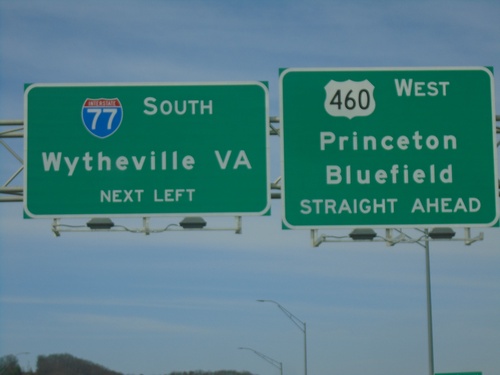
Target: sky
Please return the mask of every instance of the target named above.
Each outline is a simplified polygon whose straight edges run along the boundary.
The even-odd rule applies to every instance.
[[[285,375],[303,374],[303,334],[273,303],[258,303],[258,299],[275,300],[307,324],[307,357],[309,374],[379,375],[424,374],[428,371],[425,259],[424,249],[416,244],[387,246],[383,243],[326,243],[313,248],[307,230],[281,230],[281,200],[272,200],[271,215],[244,217],[242,234],[227,231],[154,233],[148,236],[134,233],[63,233],[58,238],[51,232],[51,219],[23,219],[22,203],[0,203],[0,356],[17,353],[21,366],[35,368],[38,355],[69,353],[123,373],[151,375],[174,371],[232,369],[261,375],[278,374],[278,370],[251,352],[238,347],[249,347],[282,363]],[[285,67],[355,67],[498,66],[500,59],[500,2],[491,0],[419,1],[132,1],[0,1],[0,119],[23,119],[23,88],[25,83],[150,83],[267,81],[269,85],[269,115],[279,117],[278,69]],[[473,236],[484,232],[484,239],[467,247],[462,241],[430,243],[435,371],[440,372],[482,371],[483,375],[500,374],[500,233],[498,228],[473,228]],[[1,147],[0,152],[0,175],[2,185],[19,167],[19,162]],[[280,176],[280,142],[278,136],[270,136],[270,173],[272,182]],[[233,226],[232,218],[208,218],[209,225]],[[179,218],[154,218],[151,225],[160,228]],[[115,219],[129,227],[141,227],[141,219]],[[18,139],[8,143],[22,156],[23,141]],[[10,186],[23,186],[22,173]],[[85,219],[68,219],[69,224],[85,224]],[[337,235],[348,235],[348,229],[332,231]],[[463,237],[463,231],[457,228],[457,237]],[[408,228],[411,237],[419,234]]]

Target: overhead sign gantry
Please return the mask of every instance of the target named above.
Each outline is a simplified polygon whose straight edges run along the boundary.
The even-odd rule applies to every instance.
[[[491,226],[498,219],[496,149],[493,74],[488,68],[429,68],[323,69],[317,68],[295,69],[283,70],[280,76],[283,220],[289,228],[305,229],[346,227],[374,227]]]
[[[92,217],[176,215],[259,215],[267,212],[270,204],[268,156],[268,90],[265,84],[258,82],[227,83],[175,84],[35,84],[27,86],[25,94],[25,211],[32,217]]]

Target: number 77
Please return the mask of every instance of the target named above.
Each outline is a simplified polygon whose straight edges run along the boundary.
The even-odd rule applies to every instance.
[[[108,108],[104,109],[98,108],[90,108],[87,110],[89,114],[90,113],[94,114],[94,117],[92,123],[91,129],[94,130],[96,129],[98,120],[102,112],[103,113],[110,113],[110,115],[108,119],[107,128],[109,131],[112,127],[112,123],[114,118],[118,111],[116,108]]]

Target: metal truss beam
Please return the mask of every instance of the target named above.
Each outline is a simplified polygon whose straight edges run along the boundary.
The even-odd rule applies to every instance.
[[[16,178],[20,175],[24,168],[24,163],[22,157],[7,143],[14,139],[20,139],[24,138],[24,124],[23,120],[0,120],[0,144],[16,161],[12,167],[13,173],[8,178],[0,187],[0,202],[23,202],[24,191],[23,186],[15,186],[11,185]],[[6,169],[10,168],[13,162],[13,161],[2,158],[0,161]]]
[[[24,120],[15,119],[11,120],[0,120],[0,145],[10,153],[19,163],[18,165],[13,167],[14,171],[6,181],[0,188],[0,202],[23,202],[24,190],[23,186],[12,186],[11,184],[21,173],[24,169],[24,164],[23,160],[7,142],[7,140],[14,139],[20,139],[24,138]],[[281,199],[281,177],[278,177],[271,185],[271,199]],[[274,124],[280,123],[280,118],[276,116],[271,116],[268,123],[269,129],[269,134],[275,136],[280,136],[280,128],[275,126]],[[6,160],[0,160],[0,163],[4,163],[10,165],[11,162]],[[497,125],[495,133],[500,134],[500,126]],[[496,115],[496,121],[500,123],[500,115]],[[500,139],[497,142],[497,148],[500,148]],[[498,182],[500,197],[500,179]]]

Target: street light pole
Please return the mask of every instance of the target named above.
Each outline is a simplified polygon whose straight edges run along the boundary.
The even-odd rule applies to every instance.
[[[432,310],[431,288],[430,267],[429,241],[429,234],[427,228],[424,233],[425,233],[425,252],[426,274],[426,286],[427,308],[427,315],[428,337],[428,357],[429,375],[434,375],[434,360],[433,337]]]
[[[282,362],[279,362],[266,355],[255,350],[251,348],[245,347],[240,347],[237,349],[244,350],[248,350],[253,352],[257,355],[262,358],[275,367],[277,367],[280,371],[280,375],[283,375],[283,367]]]
[[[273,300],[265,300],[261,299],[256,301],[261,302],[267,302],[274,303],[303,333],[304,339],[304,375],[307,375],[307,342],[306,323],[301,320],[294,315],[280,304],[277,302]]]

